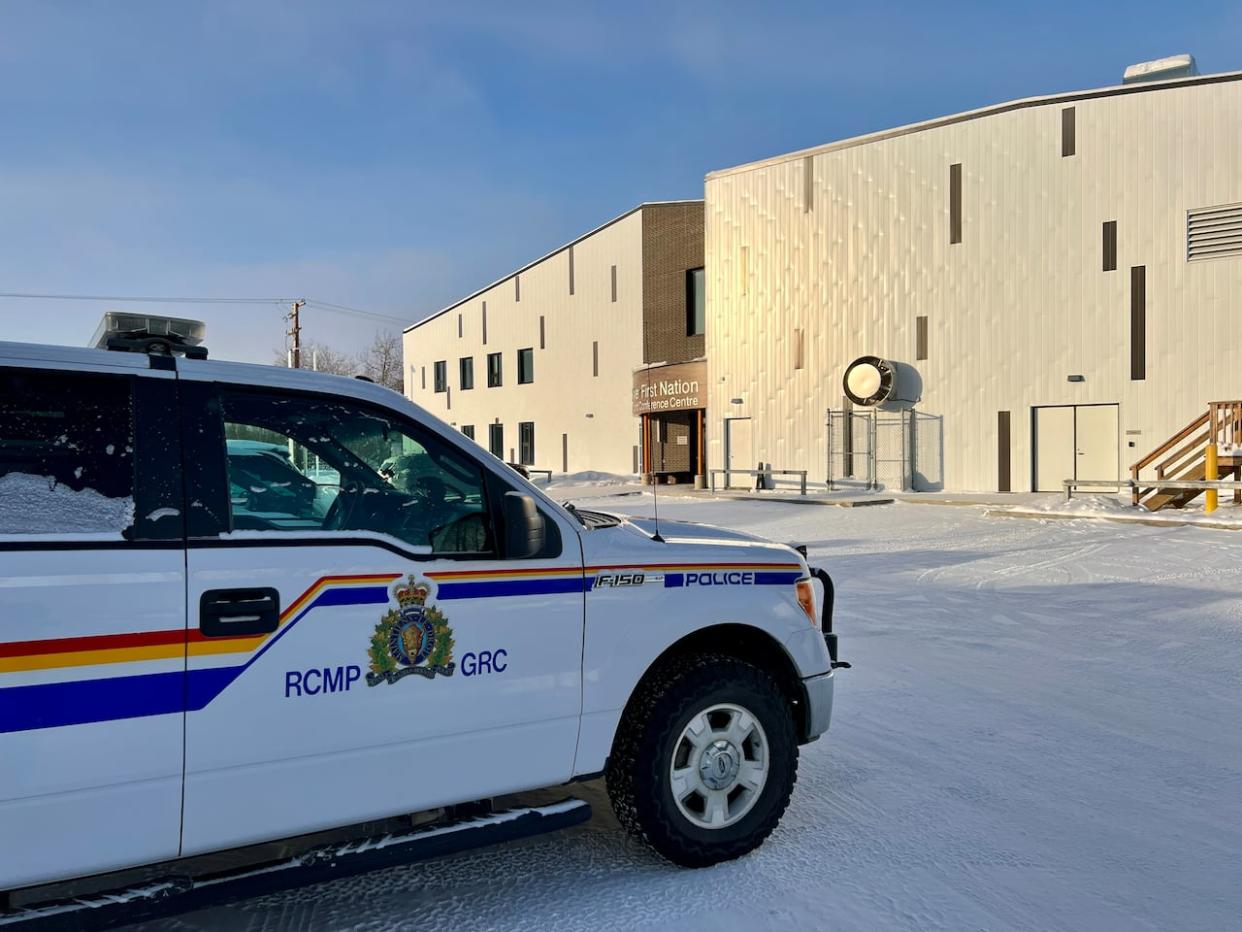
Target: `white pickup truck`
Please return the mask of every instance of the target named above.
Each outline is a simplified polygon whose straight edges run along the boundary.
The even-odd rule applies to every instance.
[[[687,867],[712,864],[754,850],[775,827],[791,798],[800,745],[817,738],[830,724],[835,653],[830,604],[820,616],[806,558],[789,546],[703,526],[648,522],[562,507],[477,445],[392,391],[359,379],[208,360],[200,347],[144,331],[110,336],[111,350],[0,343],[0,888],[12,919],[24,888],[249,846],[414,813],[462,811],[458,805],[603,775],[620,822],[667,858]]]

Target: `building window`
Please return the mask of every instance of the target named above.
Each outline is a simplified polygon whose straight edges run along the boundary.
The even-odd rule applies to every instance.
[[[534,378],[534,365],[533,348],[518,349],[517,357],[518,379],[518,384],[528,384],[533,382]]]
[[[950,238],[950,244],[958,244],[962,242],[962,190],[961,163],[955,163],[950,166],[949,214]]]
[[[705,307],[704,268],[697,268],[686,271],[686,317],[687,335],[692,336],[705,334]]]
[[[575,294],[575,272],[574,249],[572,245],[568,249],[568,277],[569,293],[571,296]]]
[[[1117,267],[1117,221],[1108,221],[1103,224],[1102,231],[1102,271],[1115,271]]]
[[[599,345],[598,341],[593,341],[593,377],[599,377]]]
[[[499,458],[504,459],[504,436],[503,425],[498,423],[489,424],[489,449],[492,454]]]
[[[794,330],[794,343],[793,347],[794,353],[794,369],[799,370],[804,368],[804,350],[805,346],[804,333],[804,329],[798,328]]]
[[[928,357],[928,317],[919,315],[916,319],[916,360],[926,360]]]
[[[520,303],[521,298],[520,291],[520,276],[515,275],[514,279],[515,291],[515,303]]]
[[[489,388],[502,386],[502,354],[498,352],[488,354],[487,359],[487,384]]]
[[[1138,381],[1146,380],[1146,325],[1145,266],[1137,266],[1131,268],[1131,380]]]
[[[482,344],[486,345],[488,341],[487,318],[487,302],[483,300],[481,311],[481,322]]]
[[[545,317],[541,314],[539,321],[539,341],[540,349],[542,350],[546,348]]]
[[[1062,145],[1061,154],[1063,158],[1075,155],[1076,147],[1076,112],[1074,107],[1062,108],[1061,114],[1062,118]]]
[[[618,290],[617,267],[615,264],[611,266],[611,302],[616,303],[618,296]]]
[[[813,160],[811,156],[805,156],[803,160],[803,212],[810,212],[813,208],[814,181],[813,174]]]
[[[439,393],[446,392],[448,388],[447,379],[447,361],[436,361],[434,364],[434,392]]]
[[[468,357],[463,357],[459,359],[459,382],[461,391],[473,389],[473,356]]]
[[[475,440],[475,429],[474,425],[462,425],[461,430],[462,434],[472,441]]]
[[[458,337],[459,339],[463,337],[464,330],[463,323],[463,315],[459,313],[457,316],[457,321]]]
[[[535,447],[534,430],[535,426],[533,422],[519,422],[519,464],[529,466],[535,464]]]

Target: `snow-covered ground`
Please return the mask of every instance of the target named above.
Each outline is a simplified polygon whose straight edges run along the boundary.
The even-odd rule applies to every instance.
[[[154,926],[187,930],[383,930],[844,929],[1215,930],[1242,926],[1242,535],[1230,531],[1067,520],[1000,520],[984,517],[982,508],[904,504],[853,510],[746,501],[690,500],[661,493],[660,516],[724,524],[785,541],[802,540],[837,579],[842,656],[855,666],[839,675],[834,724],[827,737],[803,750],[798,787],[781,827],[756,854],[696,873],[669,866],[619,832],[599,783],[570,788],[596,806],[593,821],[570,832],[209,910]],[[650,495],[610,496],[601,488],[580,506],[650,513]]]

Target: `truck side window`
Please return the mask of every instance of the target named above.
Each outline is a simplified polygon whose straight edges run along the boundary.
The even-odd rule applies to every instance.
[[[134,524],[134,435],[131,379],[122,376],[0,369],[0,534],[105,535],[119,537]]]
[[[495,551],[482,467],[419,427],[372,408],[319,398],[246,392],[223,392],[222,397],[232,530],[241,531],[375,532],[398,538],[420,553],[486,554]]]

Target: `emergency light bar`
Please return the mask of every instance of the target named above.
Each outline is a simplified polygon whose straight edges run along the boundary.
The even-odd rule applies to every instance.
[[[144,314],[110,311],[105,313],[89,345],[95,348],[160,355],[182,354],[189,358],[207,358],[207,348],[201,345],[205,334],[205,324],[201,321]]]

